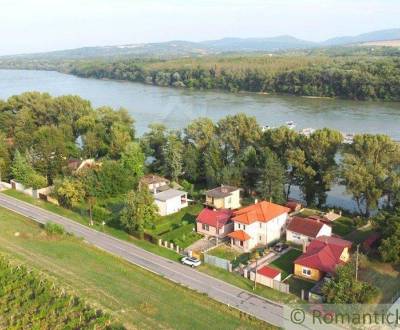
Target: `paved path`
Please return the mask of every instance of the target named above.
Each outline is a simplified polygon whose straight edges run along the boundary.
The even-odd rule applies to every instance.
[[[74,221],[5,195],[0,193],[0,206],[1,206],[43,224],[50,221],[62,225],[69,232],[77,236],[82,237],[88,242],[104,250],[117,256],[121,257],[130,262],[177,283],[179,283],[192,289],[206,294],[210,297],[220,302],[231,306],[276,326],[283,327],[284,322],[283,313],[283,306],[247,292],[237,287],[207,275],[196,270],[151,253],[144,250],[134,245],[97,231],[84,226]]]

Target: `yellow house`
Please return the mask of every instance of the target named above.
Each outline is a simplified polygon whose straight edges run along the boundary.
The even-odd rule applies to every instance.
[[[206,192],[206,200],[205,204],[210,207],[218,209],[236,209],[241,207],[240,200],[240,188],[224,185],[220,186]]]
[[[352,243],[348,241],[339,238],[327,236],[320,236],[313,240],[306,249],[306,252],[294,261],[294,275],[310,280],[318,281],[327,273],[334,273],[338,265],[341,265],[349,261],[350,257],[349,251]]]

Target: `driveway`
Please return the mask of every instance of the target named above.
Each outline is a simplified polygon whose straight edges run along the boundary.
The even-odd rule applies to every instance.
[[[195,242],[183,250],[186,252],[189,251],[194,251],[201,252],[206,250],[216,245],[216,239],[214,238],[206,239],[208,238],[203,238]]]
[[[8,209],[43,224],[49,222],[57,223],[63,226],[65,230],[110,253],[120,257],[132,263],[177,283],[181,284],[199,292],[206,294],[211,298],[249,314],[259,319],[279,327],[283,327],[285,320],[283,316],[283,306],[255,295],[203,273],[170,260],[146,251],[134,245],[97,231],[84,226],[74,221],[5,195],[0,193],[0,206]]]

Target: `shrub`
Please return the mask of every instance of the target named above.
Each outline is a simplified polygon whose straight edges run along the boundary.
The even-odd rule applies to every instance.
[[[47,233],[51,235],[57,235],[62,236],[66,234],[66,232],[63,226],[51,222],[47,222],[44,227]]]

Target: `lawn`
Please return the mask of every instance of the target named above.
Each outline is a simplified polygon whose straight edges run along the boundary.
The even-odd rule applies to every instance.
[[[268,287],[262,285],[258,285],[254,291],[254,282],[234,272],[229,272],[225,270],[206,264],[204,264],[199,267],[199,270],[223,281],[229,283],[246,291],[248,291],[273,301],[289,304],[293,303],[298,302],[297,297],[291,294],[286,294]]]
[[[354,243],[353,246],[353,250],[356,246],[356,244],[360,244],[374,232],[372,226],[364,226],[364,227],[357,229],[353,231],[344,237],[345,239],[350,241]]]
[[[203,207],[199,204],[193,204],[188,207],[183,209],[176,213],[159,218],[155,224],[150,228],[146,228],[146,232],[155,236],[160,237],[164,240],[170,241],[178,245],[182,248],[185,248],[201,238],[203,237],[194,231],[195,227],[196,218]]]
[[[292,249],[285,253],[277,259],[269,264],[269,265],[282,271],[282,280],[283,280],[289,275],[293,273],[294,263],[293,265],[294,260],[298,258],[302,253],[302,251],[296,249]]]
[[[214,256],[231,261],[232,261],[237,258],[241,255],[241,253],[227,245],[223,244],[209,251],[208,250],[208,254]]]
[[[91,246],[77,238],[69,236],[53,238],[49,237],[39,225],[25,218],[0,208],[0,252],[18,262],[22,262],[32,268],[42,272],[44,277],[49,277],[54,281],[85,298],[91,303],[110,312],[116,319],[124,324],[129,328],[150,329],[169,328],[196,329],[212,328],[221,329],[262,329],[269,328],[266,324],[243,315],[234,309],[218,303],[204,295],[200,294],[176,284]]]
[[[338,219],[332,222],[332,232],[337,235],[344,237],[352,232],[356,229],[353,219],[343,216]]]

